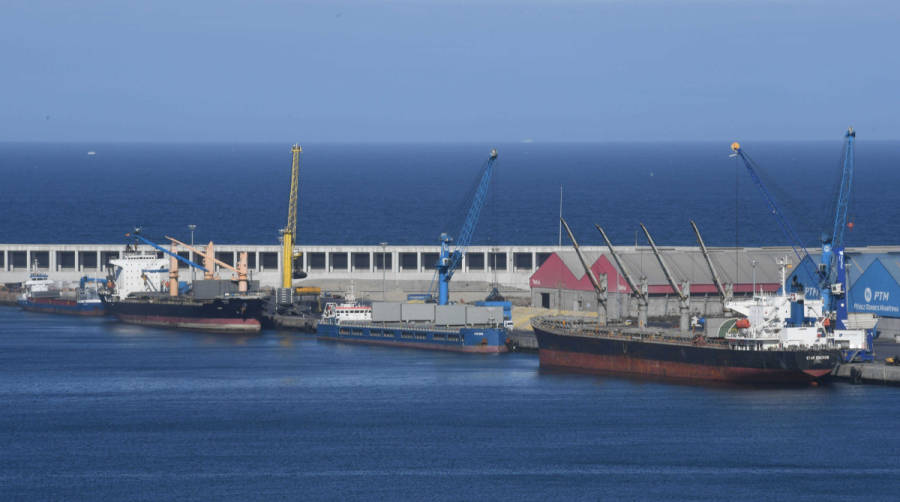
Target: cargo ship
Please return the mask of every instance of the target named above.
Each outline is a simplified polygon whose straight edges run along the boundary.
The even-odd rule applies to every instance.
[[[219,332],[240,333],[255,333],[261,331],[262,301],[259,297],[237,296],[227,296],[219,298],[194,298],[190,296],[171,297],[164,293],[147,292],[132,295],[124,299],[115,299],[108,297],[104,301],[109,312],[125,323],[159,327]]]
[[[99,297],[96,287],[89,287],[84,277],[81,281],[79,289],[72,291],[64,291],[44,273],[32,272],[24,285],[24,292],[18,297],[17,302],[25,311],[86,316],[101,316],[105,314],[105,308]]]
[[[328,303],[317,326],[317,337],[324,340],[353,343],[470,353],[501,353],[507,351],[507,332],[503,324],[503,307],[488,307],[465,305],[444,305],[383,302],[375,302],[369,305],[354,301],[339,303]]]
[[[798,291],[787,295],[756,295],[751,299],[731,302],[725,305],[741,316],[724,320],[712,331],[708,325],[692,332],[661,328],[637,328],[621,325],[600,325],[596,318],[549,316],[532,319],[532,327],[537,339],[541,367],[568,369],[579,371],[672,379],[743,383],[799,383],[817,380],[827,375],[841,362],[845,352],[865,349],[871,342],[863,330],[832,330],[826,318],[821,316],[821,301],[804,302],[803,293]]]
[[[174,243],[171,252],[137,235],[142,241],[161,251],[139,250],[137,244],[127,247],[121,258],[111,260],[110,290],[100,297],[107,310],[122,322],[149,326],[230,333],[255,333],[260,331],[263,312],[263,299],[258,291],[258,281],[248,281],[246,277],[246,254],[242,253],[243,271],[236,280],[220,280],[214,277],[214,263],[238,271],[241,265],[236,268],[215,259],[211,243],[202,251],[189,247],[193,251],[203,253],[207,260],[205,268],[178,255]],[[178,281],[178,259],[207,272],[205,278],[188,283]],[[169,254],[170,258],[160,258],[161,253]]]

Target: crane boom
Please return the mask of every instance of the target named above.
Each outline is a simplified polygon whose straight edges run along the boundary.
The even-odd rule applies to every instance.
[[[575,238],[573,233],[565,220],[560,216],[560,220],[573,244],[575,251],[594,289],[596,294],[597,304],[598,321],[600,325],[604,325],[608,322],[609,314],[607,306],[608,295],[607,294],[608,288],[606,276],[604,276],[603,283],[599,281],[588,264]]]
[[[633,294],[638,297],[643,304],[647,304],[647,299],[646,295],[640,287],[633,281],[632,276],[619,257],[604,230],[599,225],[595,224],[595,226],[601,234],[613,257],[616,264],[624,277]]]
[[[182,246],[188,250],[201,255],[206,256],[207,253],[203,250],[184,243],[174,238],[169,236],[165,236],[165,238],[178,245]],[[235,273],[239,270],[233,266],[226,263],[212,256],[211,259],[214,263]]]
[[[206,268],[190,260],[170,251],[142,236],[138,231],[125,234],[127,237],[132,236],[158,250],[172,257],[185,263],[190,266],[197,268],[206,272]]]
[[[674,291],[683,301],[689,297],[689,292],[683,291],[677,284],[671,271],[668,267],[662,256],[659,252],[648,230],[644,224],[640,222],[640,226],[645,234],[652,249],[662,269],[667,280]]]
[[[851,195],[854,172],[854,143],[856,134],[851,126],[845,134],[845,145],[842,162],[842,176],[840,189],[835,214],[834,225],[832,235],[832,246],[841,248],[844,244],[844,234],[847,227],[848,220],[849,200]]]
[[[599,225],[595,224],[595,226],[601,234],[611,253],[619,269],[624,276],[628,285],[631,289],[633,296],[638,299],[638,324],[639,328],[645,328],[647,325],[648,309],[648,300],[646,291],[643,288],[643,284],[639,288],[634,281],[631,275],[619,257],[604,230]]]
[[[719,277],[716,269],[712,261],[709,253],[702,238],[699,230],[694,221],[690,221],[692,227],[696,236],[702,253],[708,266],[713,279],[714,283],[724,302],[728,296],[724,287]]]
[[[239,255],[237,267],[232,266],[216,258],[210,248],[204,252],[194,247],[181,242],[171,237],[167,236],[165,237],[174,244],[180,245],[196,253],[202,254],[213,263],[217,264],[233,272],[237,277],[239,292],[247,292],[248,288],[248,252],[242,252]],[[210,241],[210,247],[213,245]]]
[[[471,241],[486,199],[494,166],[498,156],[497,149],[492,149],[489,158],[486,163],[462,228],[456,241],[456,247],[451,253],[450,245],[453,240],[447,233],[441,233],[441,250],[437,267],[436,276],[438,291],[438,303],[445,306],[449,301],[449,283],[465,252]],[[434,297],[435,281],[433,281],[429,289],[429,296]]]
[[[810,257],[797,233],[779,208],[774,199],[758,175],[756,165],[749,156],[745,154],[739,143],[735,142],[731,146],[734,153],[732,156],[737,156],[742,160],[751,178],[757,186],[764,197],[768,205],[771,212],[776,218],[783,232],[787,238],[798,259],[798,267],[804,258]]]
[[[836,202],[832,234],[824,238],[822,245],[820,289],[822,295],[824,311],[834,311],[836,305],[842,304],[841,298],[845,295],[845,278],[842,270],[844,242],[844,235],[848,222],[849,199],[851,195],[854,170],[854,143],[856,134],[851,126],[845,134],[845,142],[842,161],[842,170],[838,198]],[[843,320],[839,314],[837,321],[839,325],[843,325]]]
[[[602,287],[591,269],[587,263],[577,242],[571,230],[566,221],[562,218],[560,218],[562,224],[572,242],[577,255],[594,289],[599,296],[607,291],[607,287]]]
[[[291,288],[293,279],[294,244],[296,239],[296,232],[297,210],[299,187],[299,161],[302,150],[299,144],[292,145],[292,160],[291,181],[287,222],[286,226],[282,232],[282,288]]]

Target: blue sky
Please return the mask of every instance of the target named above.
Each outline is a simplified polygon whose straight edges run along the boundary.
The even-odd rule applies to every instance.
[[[900,57],[900,5],[886,1],[535,1],[228,1],[87,1],[59,2],[6,0],[0,6],[0,92],[0,141],[517,141],[657,141],[755,139],[832,139],[853,124],[865,139],[900,139]]]

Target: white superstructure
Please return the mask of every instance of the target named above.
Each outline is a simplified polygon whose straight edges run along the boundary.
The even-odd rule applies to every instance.
[[[121,258],[113,259],[108,262],[116,268],[113,273],[112,286],[113,296],[123,299],[136,292],[157,292],[162,290],[168,278],[168,268],[169,260],[165,258],[159,258],[156,252],[126,251]]]
[[[363,305],[356,302],[346,302],[344,303],[327,303],[323,312],[322,318],[327,321],[339,323],[349,321],[372,321],[372,305]]]
[[[823,315],[823,300],[806,300],[803,292],[786,293],[783,288],[779,294],[755,293],[751,299],[727,302],[726,308],[743,316],[725,333],[725,338],[733,343],[736,348],[744,347],[751,350],[813,348],[826,349],[865,350],[868,346],[866,332],[861,329],[832,329],[830,319]],[[802,304],[802,315],[792,316],[792,306],[799,309]],[[785,265],[782,263],[782,285],[785,281]]]
[[[24,285],[24,292],[19,296],[20,300],[26,300],[30,298],[45,298],[58,297],[60,293],[58,286],[53,280],[49,279],[48,274],[34,272],[28,275],[30,276]]]

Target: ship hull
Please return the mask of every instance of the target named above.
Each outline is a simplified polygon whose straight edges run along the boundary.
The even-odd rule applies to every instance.
[[[115,301],[104,300],[110,313],[114,315],[121,321],[126,323],[157,327],[228,333],[256,333],[261,330],[262,302],[259,298],[243,299],[236,298],[204,301],[196,301],[188,299],[172,299],[148,301],[143,299]]]
[[[84,316],[103,316],[106,312],[104,305],[98,302],[78,302],[74,300],[67,300],[55,298],[28,298],[18,300],[19,306],[24,310],[32,312]]]
[[[678,380],[771,384],[780,383],[802,383],[816,380],[830,373],[840,359],[840,351],[769,351],[735,350],[725,348],[684,344],[659,343],[618,338],[591,337],[561,334],[533,327],[538,341],[540,366],[547,368],[557,368],[585,372],[627,375]]]
[[[398,327],[359,324],[351,325],[321,322],[317,325],[317,338],[328,341],[431,350],[447,351],[465,353],[498,353],[507,352],[506,331],[498,328],[463,328],[458,330]]]

